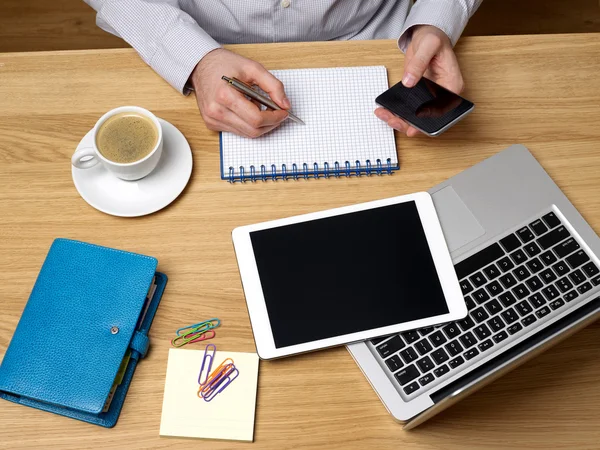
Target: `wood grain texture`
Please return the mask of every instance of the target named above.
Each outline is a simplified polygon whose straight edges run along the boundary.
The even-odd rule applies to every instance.
[[[4,354],[50,244],[55,237],[65,237],[157,256],[160,270],[168,274],[169,282],[151,331],[152,346],[148,357],[139,365],[117,427],[109,430],[5,402],[0,402],[0,448],[171,448],[193,445],[202,448],[243,448],[248,444],[161,439],[158,434],[169,341],[177,327],[215,316],[224,321],[215,342],[220,348],[233,351],[255,350],[230,235],[236,226],[427,189],[517,142],[527,146],[596,231],[600,231],[600,127],[600,34],[464,38],[457,49],[467,82],[466,96],[477,104],[474,114],[438,139],[396,137],[401,170],[392,176],[230,185],[219,178],[218,135],[205,129],[194,99],[180,96],[128,49],[0,55],[0,357]],[[600,440],[600,385],[598,381],[600,326],[596,323],[411,432],[404,432],[390,417],[344,347],[261,364],[254,447],[271,449],[430,448],[595,448]],[[70,157],[79,141],[104,111],[127,103],[145,107],[180,128],[193,148],[194,170],[188,187],[173,205],[151,216],[132,219],[115,218],[94,210],[78,196],[71,179]],[[385,64],[391,85],[401,78],[402,57],[393,41],[235,46],[233,50],[259,61],[271,69]]]

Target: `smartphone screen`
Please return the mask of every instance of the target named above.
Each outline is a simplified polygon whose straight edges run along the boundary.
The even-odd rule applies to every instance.
[[[471,111],[474,107],[473,103],[425,78],[421,79],[413,88],[406,88],[401,81],[376,98],[376,103],[387,109],[418,129],[429,135],[437,135],[444,131]]]

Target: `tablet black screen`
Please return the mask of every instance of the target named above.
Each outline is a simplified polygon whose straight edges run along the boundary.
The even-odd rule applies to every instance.
[[[447,307],[415,202],[403,203],[254,232],[250,234],[276,348],[278,348],[448,313]]]

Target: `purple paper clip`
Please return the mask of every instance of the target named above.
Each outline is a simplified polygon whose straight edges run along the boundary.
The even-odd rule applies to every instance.
[[[232,365],[231,368],[225,376],[222,376],[212,384],[207,392],[202,391],[201,396],[206,402],[210,402],[212,400],[221,392],[233,381],[238,377],[239,371],[236,367]]]
[[[221,378],[227,375],[234,369],[233,359],[227,358],[215,369],[209,374],[202,384],[199,383],[198,397],[202,397],[202,392],[207,392],[212,389],[212,386],[215,386]]]
[[[213,344],[208,344],[205,349],[205,353],[204,354],[200,371],[198,378],[198,383],[201,387],[206,383],[211,372],[212,365],[213,361],[216,351],[216,346]],[[209,348],[213,348],[210,350],[209,352]],[[208,364],[206,363],[208,359]],[[206,374],[203,376],[204,372]]]

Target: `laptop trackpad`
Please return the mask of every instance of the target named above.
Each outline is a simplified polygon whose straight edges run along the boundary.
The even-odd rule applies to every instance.
[[[442,228],[450,253],[454,251],[483,235],[485,231],[471,212],[451,186],[447,186],[439,191],[435,192],[432,197]]]

